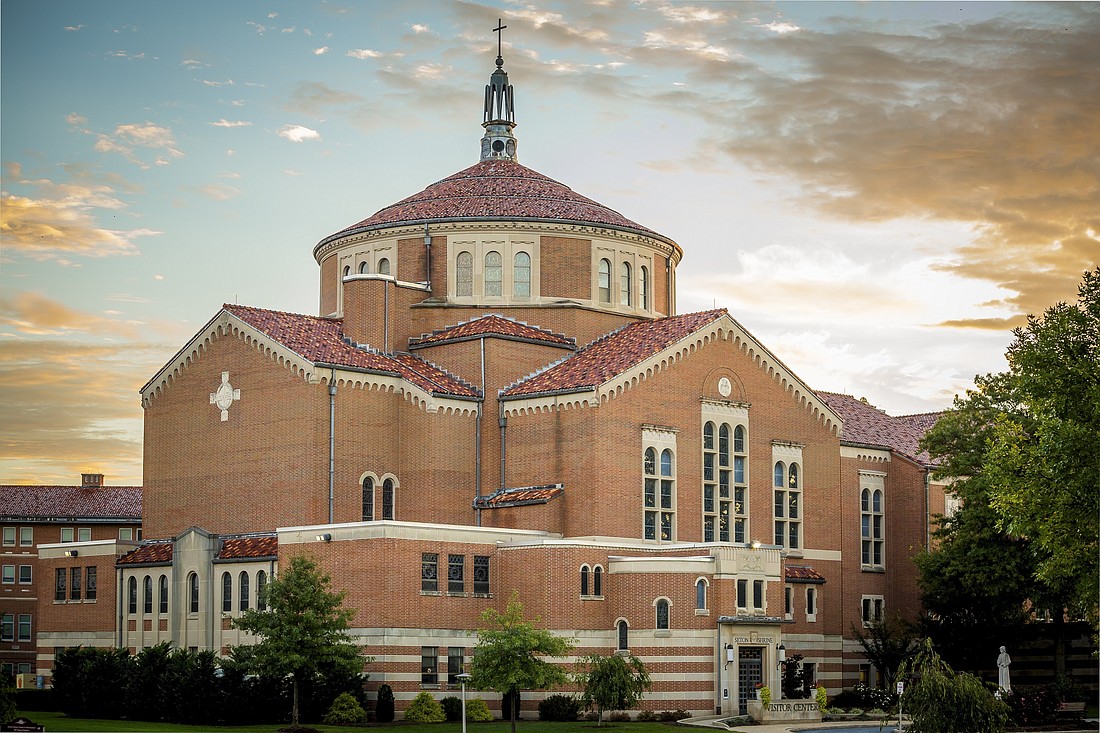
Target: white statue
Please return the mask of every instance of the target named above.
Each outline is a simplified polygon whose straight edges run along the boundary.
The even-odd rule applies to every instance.
[[[1011,659],[1004,646],[1000,646],[1000,652],[997,659],[998,677],[998,687],[1007,693],[1011,693],[1010,672]]]

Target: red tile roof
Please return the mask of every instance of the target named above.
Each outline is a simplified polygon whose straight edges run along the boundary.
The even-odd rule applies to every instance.
[[[484,336],[494,336],[510,339],[530,341],[571,348],[575,348],[575,339],[531,326],[525,323],[496,314],[487,314],[453,326],[435,331],[410,340],[410,348],[475,339]]]
[[[131,551],[121,556],[118,560],[118,565],[161,564],[172,563],[174,542],[170,540],[145,543]]]
[[[936,424],[943,413],[941,412],[933,412],[929,413],[923,413],[900,416],[897,418],[904,421],[919,431],[922,435],[927,432]]]
[[[575,354],[515,384],[502,392],[505,398],[525,397],[541,394],[589,390],[595,388],[726,314],[725,308],[670,317],[655,320],[632,323],[589,344]]]
[[[805,566],[785,566],[785,580],[795,582],[820,584],[826,582],[826,578],[811,567]]]
[[[657,233],[626,218],[614,210],[576,193],[563,184],[515,162],[504,160],[485,160],[429,186],[420,192],[382,209],[373,215],[322,240],[318,247],[332,240],[352,233],[395,226],[438,221],[473,220],[512,220],[566,222],[588,225],[603,225],[656,237],[674,244]]]
[[[27,519],[63,518],[68,519],[115,519],[140,522],[142,510],[142,488],[133,486],[119,486],[88,488],[76,486],[22,485],[2,485],[0,489],[0,517]]]
[[[263,536],[254,536],[231,538],[225,539],[220,550],[217,555],[218,559],[243,559],[277,557],[278,551],[278,540],[276,535],[267,535]]]
[[[538,486],[507,489],[503,489],[486,496],[475,498],[475,507],[483,509],[504,508],[509,507],[544,504],[564,494],[564,487],[560,484]]]
[[[893,417],[867,403],[849,395],[817,391],[817,395],[843,420],[842,442],[887,448],[923,465],[933,465],[929,454],[919,448],[919,442],[928,428],[934,423],[939,413],[930,413],[925,416]]]
[[[254,308],[245,306],[225,304],[223,309],[309,361],[329,365],[350,367],[400,377],[434,395],[456,396],[474,398],[478,396],[477,389],[427,361],[407,354],[384,354],[352,345],[344,338],[340,320]]]

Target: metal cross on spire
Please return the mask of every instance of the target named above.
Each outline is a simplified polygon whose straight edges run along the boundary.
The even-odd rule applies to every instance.
[[[502,24],[502,19],[498,17],[498,26],[492,30],[498,34],[498,56],[496,62],[497,66],[499,67],[503,66],[502,51],[502,30],[508,27]]]

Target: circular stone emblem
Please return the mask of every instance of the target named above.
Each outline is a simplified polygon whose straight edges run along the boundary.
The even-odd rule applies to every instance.
[[[722,397],[729,397],[732,391],[732,385],[730,380],[726,377],[722,377],[718,383],[718,391]]]
[[[215,405],[221,410],[227,410],[232,404],[234,397],[233,393],[234,391],[230,383],[224,381],[217,389],[215,393]]]

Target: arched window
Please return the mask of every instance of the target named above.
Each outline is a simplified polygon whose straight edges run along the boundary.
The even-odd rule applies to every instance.
[[[359,266],[359,274],[369,274],[369,263],[366,261],[362,261]]]
[[[388,478],[383,482],[382,493],[382,520],[394,520],[395,489],[395,483],[393,479]]]
[[[739,425],[735,427],[734,434],[734,444],[733,449],[735,453],[745,453],[745,432],[743,426]]]
[[[128,581],[128,614],[137,614],[137,581],[136,577],[130,577]]]
[[[881,489],[874,489],[864,488],[861,493],[861,561],[864,566],[879,568],[884,567],[883,547],[884,543],[883,520],[884,516],[883,507],[883,493]]]
[[[153,589],[151,576],[146,575],[143,580],[143,612],[147,615],[151,615],[153,606]]]
[[[248,610],[250,603],[250,579],[248,573],[242,571],[239,576],[239,610],[243,611]]]
[[[230,573],[224,572],[222,576],[222,612],[230,612],[232,609],[232,579]]]
[[[799,478],[798,465],[793,463],[789,467],[788,475],[789,479],[788,488],[795,489],[799,488]]]
[[[801,492],[799,488],[799,465],[792,462],[788,468],[781,462],[776,462],[773,473],[775,530],[774,535],[774,544],[787,547],[789,549],[797,549],[801,547]]]
[[[774,469],[774,479],[773,483],[776,488],[781,488],[785,486],[786,466],[781,462],[776,462]]]
[[[582,565],[580,569],[580,596],[589,596],[589,574],[590,570],[588,565]]]
[[[624,306],[631,306],[631,286],[632,282],[631,273],[631,268],[630,264],[622,261],[620,269],[620,304]]]
[[[350,276],[351,272],[351,267],[346,265],[343,269],[343,277],[346,278]]]
[[[531,258],[529,254],[525,252],[519,252],[514,255],[513,272],[513,295],[517,298],[529,298],[531,295]]]
[[[595,566],[593,572],[593,596],[602,597],[602,579],[603,571],[601,566]]]
[[[643,463],[644,483],[644,539],[656,539],[657,503],[657,454],[654,448],[650,447],[645,450]]]
[[[390,275],[390,262],[388,258],[379,259],[377,268],[380,275]]]
[[[611,264],[609,260],[605,259],[600,259],[598,266],[598,298],[601,303],[611,303]]]
[[[629,649],[628,640],[628,624],[624,619],[617,622],[617,648],[624,651]]]
[[[668,599],[657,599],[655,606],[655,628],[658,630],[668,630],[670,627],[670,609]]]
[[[484,294],[487,296],[502,296],[503,292],[503,277],[502,258],[499,252],[491,251],[485,255],[484,272]]]
[[[199,609],[199,584],[197,574],[193,573],[188,575],[189,597],[189,609],[190,613],[198,613]]]
[[[158,602],[160,614],[167,614],[169,609],[168,584],[168,579],[166,575],[161,575],[159,579],[159,595]]]
[[[703,610],[707,608],[707,585],[705,579],[698,579],[696,583],[696,609]]]
[[[266,596],[267,588],[267,575],[265,571],[261,570],[257,572],[257,609],[264,612],[267,608],[267,600]]]
[[[363,479],[362,486],[362,521],[373,521],[374,517],[374,481],[372,477],[368,476]]]
[[[458,253],[456,260],[456,296],[461,297],[469,297],[473,295],[473,257],[471,253],[467,251],[463,251]]]
[[[648,298],[649,286],[648,269],[644,265],[639,267],[639,281],[638,300],[640,308],[648,310],[649,306]]]

